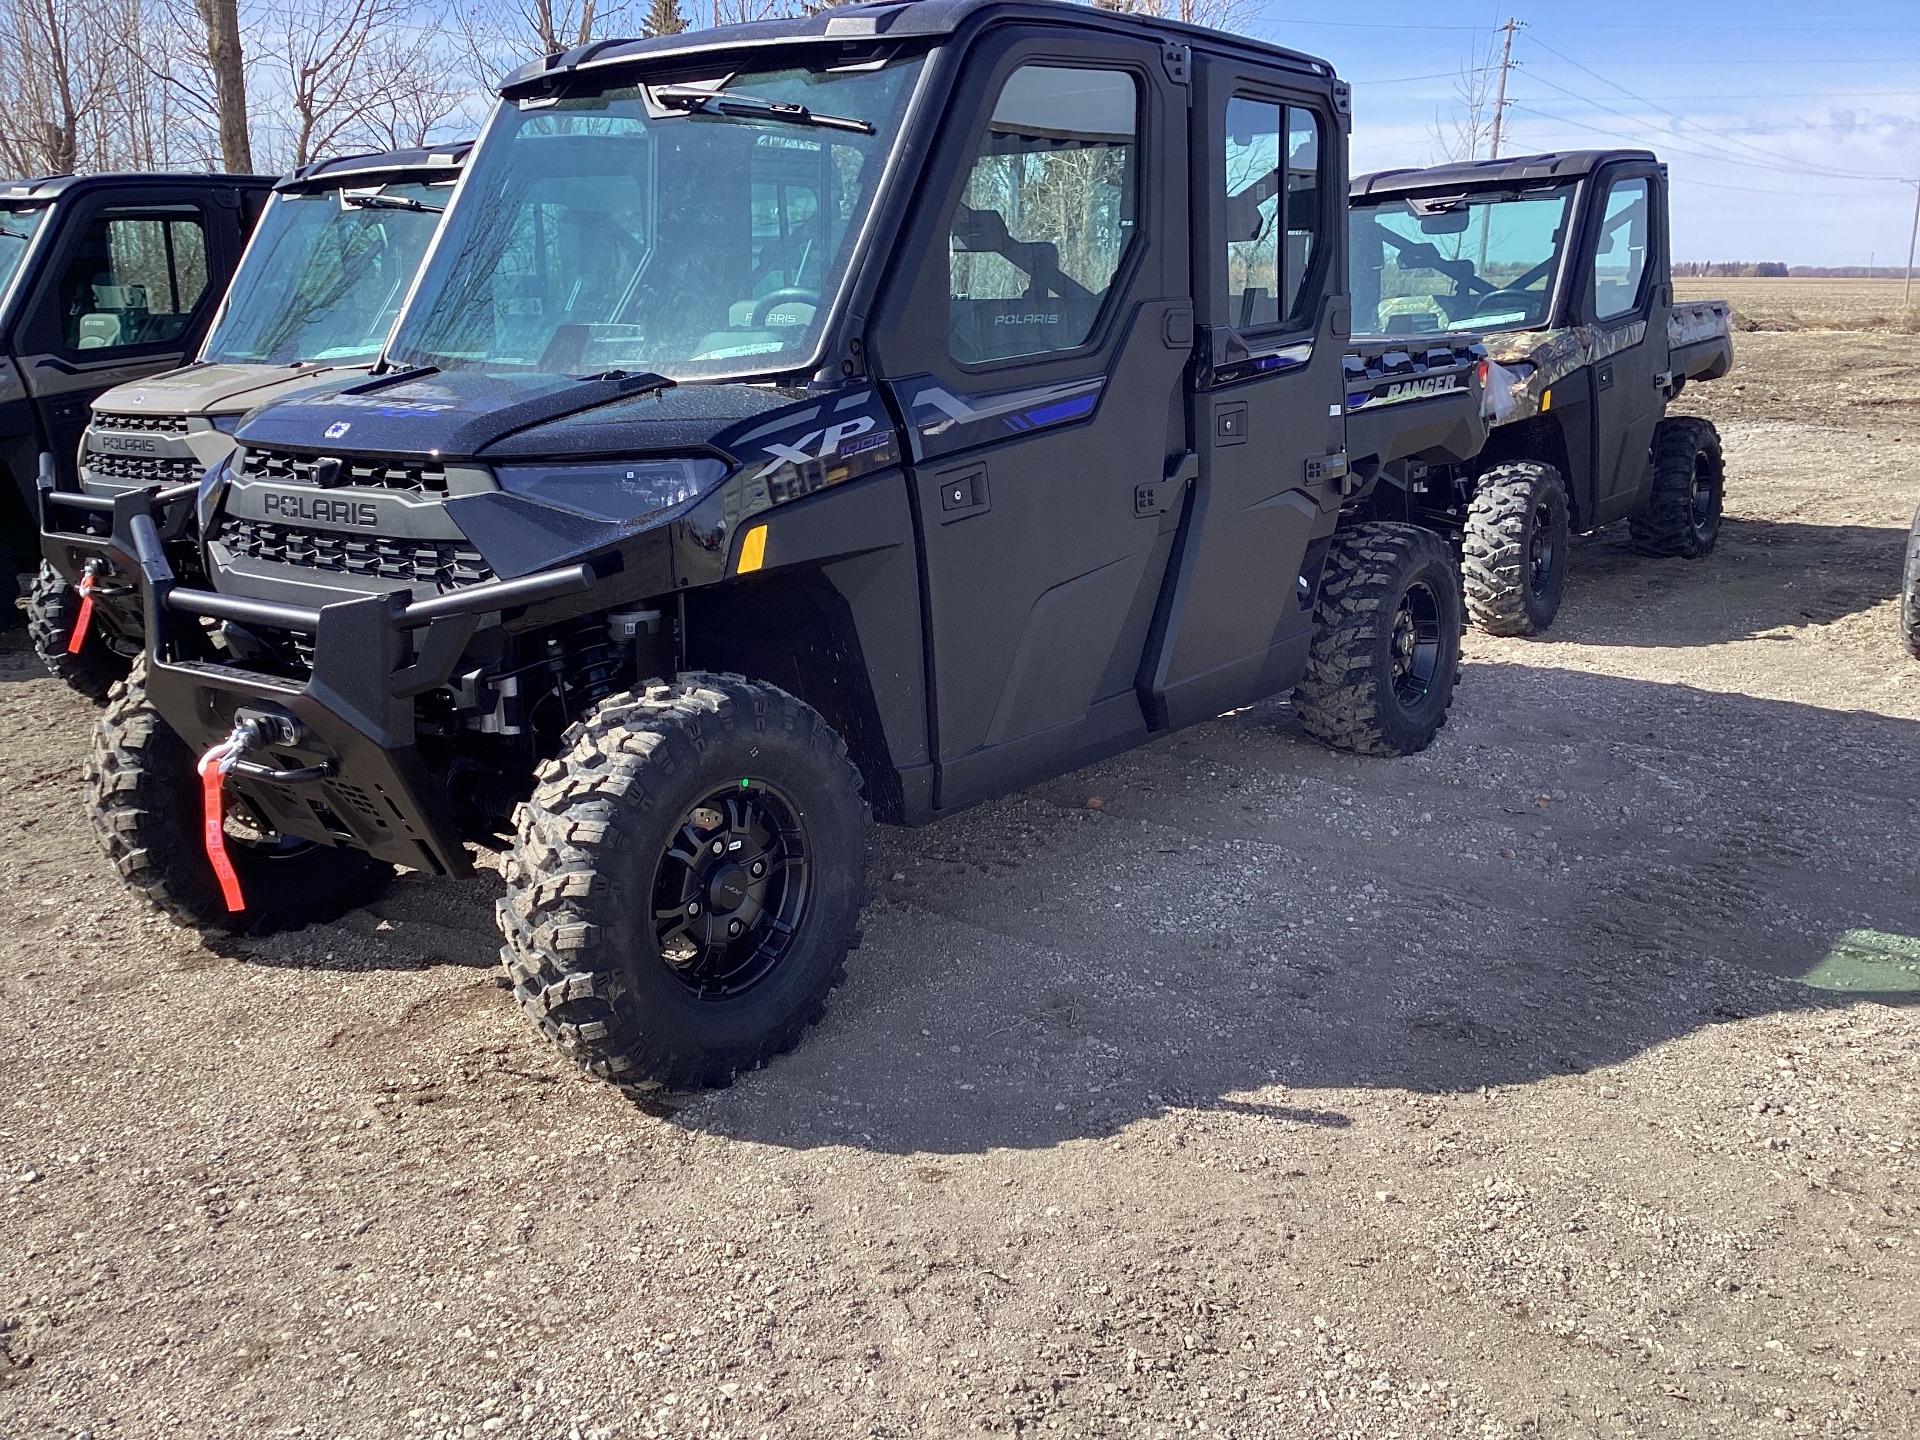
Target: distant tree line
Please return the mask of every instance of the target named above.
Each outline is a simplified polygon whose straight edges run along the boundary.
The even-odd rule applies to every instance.
[[[1785,262],[1673,262],[1672,273],[1678,277],[1741,277],[1786,278],[1793,272]]]
[[[1678,277],[1861,278],[1898,279],[1906,274],[1905,266],[1790,266],[1781,262],[1673,262],[1672,273]]]

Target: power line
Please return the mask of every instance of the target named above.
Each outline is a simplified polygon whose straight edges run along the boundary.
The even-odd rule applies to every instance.
[[[1843,170],[1836,167],[1825,167],[1764,151],[1752,146],[1746,147],[1765,157],[1765,162],[1742,156],[1710,141],[1691,136],[1682,137],[1705,149],[1696,157],[1716,159],[1725,163],[1775,171],[1785,168],[1811,177],[1882,181],[1898,178]],[[1531,75],[1530,79],[1545,85],[1585,105],[1589,105],[1641,127],[1643,131],[1661,136],[1664,142],[1673,138],[1672,132],[1642,124],[1640,118],[1557,84],[1543,76]],[[1696,127],[1707,130],[1708,134],[1718,134],[1707,127]]]
[[[1781,164],[1795,166],[1807,171],[1815,171],[1837,176],[1845,174],[1847,178],[1886,180],[1896,180],[1904,177],[1860,172],[1842,172],[1836,167],[1819,167],[1766,149],[1739,138],[1689,120],[1685,117],[1646,98],[1556,49],[1536,36],[1529,36],[1531,41],[1604,84],[1643,104],[1647,104],[1683,125],[1693,124],[1695,128],[1761,156],[1777,165]],[[1564,91],[1578,99],[1587,99],[1569,91]],[[1553,84],[1549,80],[1542,83]],[[1595,104],[1600,102],[1588,101]]]

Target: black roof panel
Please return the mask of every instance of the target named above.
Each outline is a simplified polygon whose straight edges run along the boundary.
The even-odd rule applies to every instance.
[[[1355,177],[1350,184],[1350,198],[1382,196],[1421,191],[1455,191],[1580,178],[1605,164],[1617,161],[1656,161],[1654,153],[1643,148],[1558,152],[1487,160],[1454,162],[1424,169],[1394,169]]]
[[[1125,14],[1058,0],[874,0],[826,9],[812,16],[752,22],[647,39],[613,39],[598,41],[524,65],[499,84],[502,95],[520,96],[543,89],[550,79],[572,73],[591,72],[672,56],[695,58],[710,52],[800,44],[839,44],[863,48],[878,40],[933,39],[949,35],[979,13],[991,11],[1009,18],[1079,26],[1092,30],[1152,35],[1165,41],[1253,57],[1262,62],[1329,77],[1334,73],[1328,62],[1263,41],[1148,16]]]
[[[200,187],[225,185],[248,189],[270,187],[276,181],[274,176],[219,173],[158,172],[111,173],[79,175],[56,175],[14,180],[0,180],[0,203],[24,200],[50,200],[69,191],[125,185]]]
[[[466,160],[475,141],[461,140],[442,145],[354,155],[316,162],[300,169],[279,182],[276,188],[285,191],[341,188],[349,184],[372,184],[384,179],[423,178],[422,174],[449,177],[457,173]]]

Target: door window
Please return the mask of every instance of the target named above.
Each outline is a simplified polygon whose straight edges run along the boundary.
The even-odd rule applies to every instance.
[[[1090,336],[1136,231],[1138,81],[1125,72],[1028,65],[1013,72],[1000,94],[950,231],[950,352],[962,363],[982,363],[1074,349]]]
[[[1641,285],[1647,262],[1649,187],[1645,177],[1616,181],[1609,191],[1594,260],[1595,316],[1602,321],[1623,316],[1638,309]]]
[[[1314,111],[1236,96],[1227,105],[1225,135],[1225,253],[1228,299],[1227,322],[1239,330],[1308,319],[1314,297],[1306,292],[1306,277],[1318,258],[1321,232],[1320,123]]]
[[[76,351],[112,351],[176,341],[184,334],[209,280],[204,219],[195,207],[160,210],[106,210],[91,221],[60,282],[59,295],[66,348]]]

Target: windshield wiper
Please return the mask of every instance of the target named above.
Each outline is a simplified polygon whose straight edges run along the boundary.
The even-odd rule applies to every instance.
[[[14,239],[24,241],[31,240],[31,235],[27,232],[20,231],[10,227],[0,226],[0,238]]]
[[[342,195],[342,203],[357,208],[369,208],[440,214],[444,212],[444,207],[429,206],[415,199],[372,194],[366,195]]]
[[[810,128],[826,128],[870,135],[877,133],[871,123],[854,118],[814,113],[804,105],[734,92],[717,92],[690,86],[667,85],[651,89],[652,98],[660,104],[694,113],[723,115],[737,118],[766,120]]]

